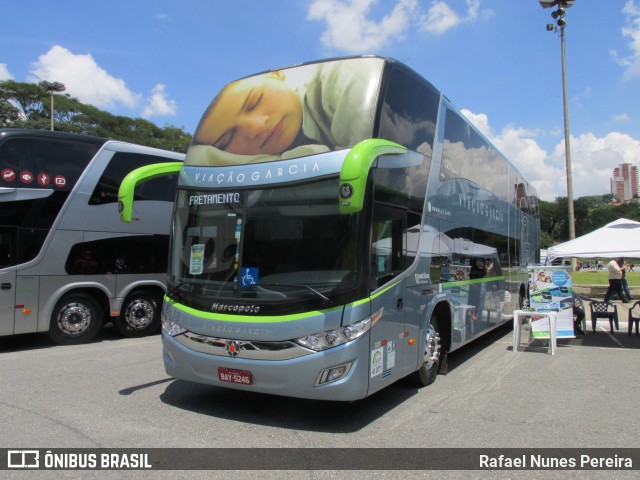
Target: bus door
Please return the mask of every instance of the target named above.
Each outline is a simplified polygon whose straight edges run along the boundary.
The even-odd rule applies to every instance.
[[[403,234],[406,229],[406,210],[385,205],[375,204],[372,231],[372,241],[370,269],[371,285],[373,293],[371,297],[372,314],[383,309],[382,316],[371,330],[369,364],[369,394],[403,376],[406,289],[406,282],[399,280],[398,276],[405,268],[403,251],[406,238]]]
[[[16,284],[16,270],[8,270],[6,271],[0,272],[0,336],[7,335],[12,335],[14,332],[15,298]]]

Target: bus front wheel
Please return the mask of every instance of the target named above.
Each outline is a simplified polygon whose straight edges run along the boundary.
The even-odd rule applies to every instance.
[[[426,337],[424,346],[423,363],[419,369],[413,373],[413,379],[418,386],[425,386],[429,385],[435,381],[442,358],[442,348],[438,325],[436,318],[432,318],[429,323],[426,333]]]
[[[93,298],[85,294],[70,294],[59,300],[54,309],[52,315],[48,334],[52,340],[59,344],[66,345],[79,344],[89,342],[98,332],[102,325],[102,320],[100,306]]]
[[[159,296],[149,291],[139,291],[128,296],[123,303],[120,315],[114,319],[114,324],[117,330],[125,337],[140,337],[156,333],[159,329],[161,322],[160,316],[161,308],[161,300]]]

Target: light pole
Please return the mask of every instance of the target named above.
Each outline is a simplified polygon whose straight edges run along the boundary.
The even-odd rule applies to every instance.
[[[50,130],[53,131],[54,129],[54,115],[53,117],[54,109],[54,103],[53,96],[54,92],[61,92],[66,90],[66,87],[63,83],[57,82],[40,81],[38,85],[46,91],[50,93]]]
[[[566,74],[565,35],[564,31],[567,23],[565,18],[566,12],[566,8],[573,6],[574,0],[539,0],[540,5],[544,8],[559,7],[550,14],[556,23],[547,24],[547,31],[560,32],[561,48],[562,78],[563,96],[564,122],[565,149],[566,165],[568,214],[569,232],[569,239],[575,239],[575,222],[573,198],[570,139],[568,108],[568,100]]]

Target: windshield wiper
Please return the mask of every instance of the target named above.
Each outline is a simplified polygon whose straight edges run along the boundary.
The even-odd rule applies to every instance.
[[[184,281],[180,282],[166,294],[168,297],[172,297],[176,292],[182,289],[182,287],[187,286],[192,286],[194,285],[190,282],[189,282]]]
[[[266,284],[260,283],[255,286],[260,287],[284,287],[299,288],[303,288],[311,292],[319,298],[321,299],[323,304],[327,304],[331,302],[331,299],[321,293],[315,289],[310,286],[302,284],[290,284],[276,283]]]

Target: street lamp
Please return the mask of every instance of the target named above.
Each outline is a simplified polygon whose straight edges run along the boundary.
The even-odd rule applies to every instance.
[[[51,98],[50,103],[50,130],[53,131],[54,129],[54,120],[53,115],[54,109],[53,92],[61,92],[66,90],[66,87],[63,83],[57,82],[40,81],[38,85],[46,91],[50,93]]]
[[[573,6],[575,0],[539,0],[540,5],[544,8],[558,7],[550,14],[555,22],[546,25],[547,31],[559,32],[561,43],[562,80],[563,92],[564,122],[565,148],[566,164],[567,186],[568,212],[569,234],[570,240],[575,238],[575,223],[573,197],[571,160],[568,107],[566,72],[565,45],[565,38],[564,31],[567,24],[565,17],[566,13],[566,8]]]

